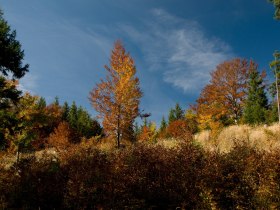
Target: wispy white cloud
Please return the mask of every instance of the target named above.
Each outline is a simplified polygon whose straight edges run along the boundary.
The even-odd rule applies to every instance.
[[[19,82],[18,88],[22,91],[25,92],[29,92],[33,94],[37,91],[34,90],[38,87],[38,77],[36,75],[29,73],[25,75]]]
[[[182,19],[174,16],[161,9],[155,9],[151,11],[153,18],[145,22],[145,30],[143,31],[130,25],[121,25],[120,28],[133,40],[138,43],[144,55],[145,60],[149,66],[149,70],[162,72],[163,80],[177,87],[182,89],[186,92],[196,91],[208,82],[209,78],[209,72],[213,70],[219,63],[233,56],[230,46],[219,39],[214,37],[207,37],[199,23],[189,20]]]

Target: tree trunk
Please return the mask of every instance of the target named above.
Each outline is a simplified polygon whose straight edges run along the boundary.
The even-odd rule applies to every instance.
[[[20,150],[20,143],[17,147],[16,158],[16,167],[18,167],[19,160]]]
[[[118,112],[117,125],[117,148],[120,148],[120,108],[121,108],[119,104],[118,108]]]
[[[279,91],[278,82],[278,78],[277,69],[276,68],[278,67],[275,67],[275,71],[276,85],[276,93],[277,101],[278,115],[278,121],[280,125],[280,112],[279,97]],[[275,59],[276,61],[276,58]]]

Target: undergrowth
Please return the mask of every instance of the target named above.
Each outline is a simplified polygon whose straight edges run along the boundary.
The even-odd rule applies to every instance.
[[[204,150],[200,145],[190,142],[178,142],[176,146],[169,147],[159,144],[149,144],[139,143],[122,149],[109,151],[87,145],[76,145],[64,150],[59,151],[56,156],[45,156],[41,159],[31,156],[21,159],[20,163],[8,168],[0,167],[0,209],[174,209],[178,208],[187,209],[280,209],[280,155],[279,151],[268,152],[260,151],[246,143],[236,144],[232,150],[227,153],[211,152]]]

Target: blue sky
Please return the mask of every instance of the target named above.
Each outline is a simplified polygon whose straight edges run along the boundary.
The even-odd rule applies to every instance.
[[[104,64],[108,64],[113,44],[117,39],[121,39],[135,61],[138,75],[144,95],[141,104],[141,109],[152,113],[151,120],[159,122],[163,115],[167,116],[168,110],[178,102],[184,108],[195,102],[201,90],[209,80],[209,74],[220,62],[237,57],[252,59],[259,64],[260,69],[265,69],[269,72],[269,62],[273,59],[272,54],[276,49],[280,50],[280,21],[273,20],[274,7],[265,0],[209,0],[205,1],[189,0],[81,0],[47,0],[43,1],[33,0],[0,0],[0,6],[4,12],[4,16],[9,23],[17,32],[17,37],[21,42],[26,55],[25,59],[30,65],[30,71],[21,81],[21,88],[46,98],[49,103],[58,95],[61,102],[75,100],[77,104],[86,107],[92,115],[96,115],[88,100],[89,91],[105,76]]]

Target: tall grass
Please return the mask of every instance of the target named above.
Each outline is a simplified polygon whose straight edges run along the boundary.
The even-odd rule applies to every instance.
[[[197,142],[203,146],[206,150],[211,151],[216,151],[228,153],[232,149],[233,149],[235,145],[241,142],[244,142],[253,147],[259,150],[264,151],[271,151],[280,149],[280,125],[274,124],[275,125],[267,126],[262,125],[260,126],[252,127],[245,125],[234,126],[230,126],[225,128],[220,132],[216,138],[211,138],[211,134],[210,131],[204,131],[198,134],[194,137]]]

